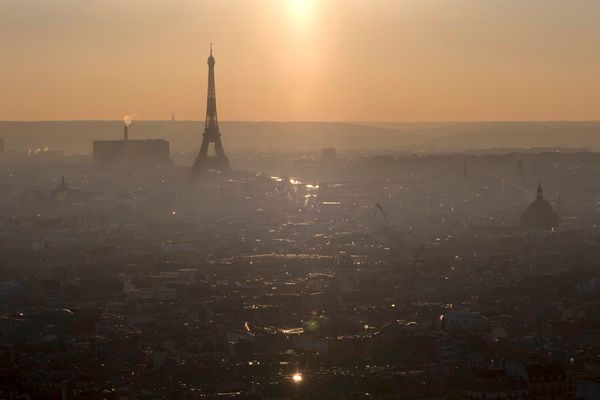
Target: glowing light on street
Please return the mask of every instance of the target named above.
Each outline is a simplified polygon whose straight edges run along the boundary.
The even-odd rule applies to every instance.
[[[303,381],[303,377],[301,373],[296,373],[292,375],[292,381],[295,383],[301,383]]]

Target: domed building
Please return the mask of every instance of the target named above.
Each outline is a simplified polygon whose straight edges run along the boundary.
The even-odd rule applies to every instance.
[[[541,229],[546,230],[558,226],[559,222],[559,215],[552,208],[552,207],[548,201],[544,199],[541,184],[539,184],[537,190],[537,194],[536,198],[528,207],[521,217],[521,226],[530,229]]]

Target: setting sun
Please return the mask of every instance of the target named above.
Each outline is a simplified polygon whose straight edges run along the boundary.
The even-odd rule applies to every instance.
[[[300,17],[304,17],[305,16],[310,12],[314,5],[314,0],[288,0],[290,7],[295,15]]]

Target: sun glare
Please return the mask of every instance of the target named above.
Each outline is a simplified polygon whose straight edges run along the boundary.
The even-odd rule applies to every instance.
[[[294,14],[299,17],[305,17],[311,10],[313,8],[314,0],[288,0],[291,9]]]

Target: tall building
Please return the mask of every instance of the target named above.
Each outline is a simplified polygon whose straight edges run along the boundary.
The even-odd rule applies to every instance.
[[[523,164],[522,159],[519,159],[517,163],[517,174],[518,176],[522,176],[524,173],[524,168]]]
[[[208,59],[208,64],[209,68],[208,75],[207,109],[204,133],[200,151],[193,167],[193,173],[198,174],[210,170],[217,170],[222,172],[226,172],[230,171],[229,162],[228,158],[225,154],[221,140],[221,136],[218,125],[214,68],[215,62],[212,52],[212,43],[210,49],[210,55]]]

